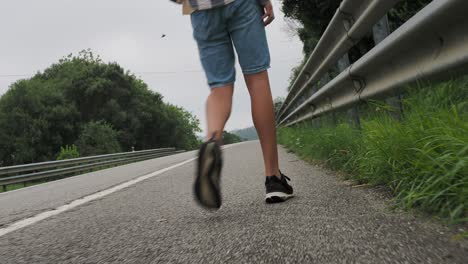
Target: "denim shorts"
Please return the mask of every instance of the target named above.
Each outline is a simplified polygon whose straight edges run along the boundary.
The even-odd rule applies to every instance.
[[[252,74],[259,73],[266,70],[270,67],[270,55],[266,36],[265,27],[262,20],[263,10],[256,0],[236,0],[233,2],[221,7],[206,10],[196,11],[191,16],[194,37],[197,43],[201,60],[210,88],[215,88],[235,83],[236,76],[234,47],[235,48],[243,74],[247,75]]]

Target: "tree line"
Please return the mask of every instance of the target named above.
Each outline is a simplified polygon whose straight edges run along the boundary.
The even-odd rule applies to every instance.
[[[116,63],[105,63],[90,51],[81,51],[77,56],[71,55],[63,58],[42,72],[35,74],[32,78],[17,81],[11,85],[9,90],[0,98],[0,166],[4,166],[52,160],[60,156],[61,151],[72,152],[72,156],[84,156],[113,153],[117,152],[167,147],[190,150],[196,148],[199,144],[196,133],[201,131],[198,118],[180,107],[164,102],[162,95],[150,89],[143,81],[124,69]]]

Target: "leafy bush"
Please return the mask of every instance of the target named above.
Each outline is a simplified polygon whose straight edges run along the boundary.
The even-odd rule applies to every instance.
[[[121,149],[118,140],[118,135],[116,131],[112,127],[112,126],[104,122],[90,122],[84,126],[80,136],[76,143],[77,146],[83,156],[89,156],[105,154],[110,154],[114,153],[121,152]]]
[[[60,153],[59,154],[57,158],[57,160],[64,160],[78,158],[80,157],[80,155],[76,146],[74,145],[69,146],[69,145],[64,146],[66,147],[61,147]]]
[[[242,142],[242,140],[238,135],[230,133],[226,131],[223,131],[222,140],[224,145],[232,144]]]

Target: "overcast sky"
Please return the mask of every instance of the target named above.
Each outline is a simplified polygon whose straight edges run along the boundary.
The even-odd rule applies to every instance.
[[[4,0],[0,0],[0,94],[5,93],[11,83],[39,71],[43,70],[62,57],[71,53],[77,54],[81,50],[89,48],[105,61],[116,62],[143,79],[151,89],[162,94],[167,102],[183,107],[197,116],[205,130],[204,104],[209,91],[201,67],[195,42],[193,41],[189,16],[181,16],[180,7],[166,0]],[[280,11],[280,2],[274,1],[277,18],[267,29],[272,59],[271,77],[273,96],[285,96],[291,70],[302,60],[302,43],[288,31],[283,16]],[[238,74],[234,98],[233,112],[226,128],[230,130],[251,126],[250,101],[242,76]],[[161,38],[162,34],[167,34],[166,38]]]

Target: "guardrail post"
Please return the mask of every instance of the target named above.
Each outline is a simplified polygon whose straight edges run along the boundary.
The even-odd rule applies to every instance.
[[[320,89],[327,84],[331,80],[329,72],[328,72],[324,74],[324,75],[320,80],[320,84],[319,89]],[[337,118],[336,113],[334,110],[331,114],[333,125],[337,126]]]
[[[377,45],[385,39],[391,33],[388,20],[388,16],[386,14],[373,28],[373,40],[374,38],[375,45]],[[389,114],[397,120],[401,120],[403,110],[401,101],[402,101],[401,95],[397,95],[397,96],[389,98],[386,99],[385,102],[394,109],[397,111],[389,111]]]
[[[358,108],[358,105],[351,107],[347,112],[348,120],[351,125],[356,127],[360,127],[360,120]],[[338,62],[338,69],[340,73],[349,67],[350,65],[349,55],[346,53]]]
[[[309,97],[310,96],[311,96],[319,90],[319,84],[311,84],[310,93]],[[315,118],[311,119],[311,121],[312,127],[317,128],[321,127],[320,126],[320,120],[316,119],[318,118]]]
[[[7,186],[5,185],[2,186],[3,192],[6,192],[7,190]]]

